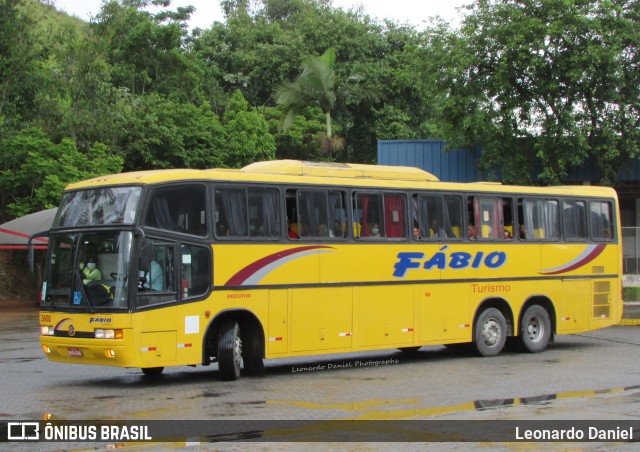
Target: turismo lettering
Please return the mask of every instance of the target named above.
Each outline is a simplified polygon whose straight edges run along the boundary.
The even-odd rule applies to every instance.
[[[430,270],[434,268],[441,270],[448,268],[453,269],[463,269],[470,268],[477,269],[483,267],[491,269],[496,269],[501,267],[505,264],[507,257],[505,252],[499,251],[494,251],[486,253],[481,251],[474,254],[466,252],[455,252],[447,253],[448,246],[444,246],[432,256],[426,259],[424,253],[414,252],[401,252],[397,254],[398,261],[395,263],[393,276],[399,278],[403,278],[408,270],[422,268],[425,270]]]

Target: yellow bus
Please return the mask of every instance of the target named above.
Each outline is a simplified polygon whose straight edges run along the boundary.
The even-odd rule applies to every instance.
[[[110,175],[70,185],[65,191],[49,237],[45,280],[41,291],[40,336],[43,351],[50,361],[141,368],[146,376],[158,376],[166,366],[218,365],[222,380],[264,372],[264,359],[387,349],[414,350],[422,346],[464,344],[483,356],[498,355],[508,339],[526,352],[542,352],[557,334],[576,333],[614,325],[622,315],[621,284],[622,254],[618,200],[613,189],[592,186],[520,187],[488,183],[445,183],[417,168],[331,163],[284,161],[257,162],[239,170],[162,170]]]

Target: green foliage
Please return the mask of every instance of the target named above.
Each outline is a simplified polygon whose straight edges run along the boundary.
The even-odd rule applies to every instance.
[[[495,2],[476,0],[458,35],[433,36],[429,50],[438,57],[427,63],[439,80],[436,84],[447,96],[440,111],[445,137],[464,144],[480,143],[484,146],[483,161],[485,168],[497,166],[514,182],[529,182],[521,169],[530,170],[536,162],[542,169],[538,177],[545,183],[559,183],[571,168],[583,165],[591,157],[603,173],[602,182],[610,183],[616,180],[625,162],[638,155],[640,105],[638,101],[640,86],[637,73],[640,6],[636,1],[598,1],[532,0]]]
[[[127,131],[117,143],[125,157],[125,170],[142,169],[177,168],[181,167],[194,168],[208,168],[222,165],[224,160],[223,151],[227,145],[227,134],[221,125],[217,117],[206,102],[199,106],[189,103],[182,103],[154,93],[132,99],[122,119],[121,129]]]
[[[239,89],[232,96],[229,102],[223,119],[225,132],[228,140],[225,146],[224,164],[229,167],[238,168],[257,161],[274,159],[276,149],[274,137],[270,134],[268,122],[256,111],[252,111]]]
[[[172,8],[170,0],[107,0],[90,25],[56,12],[48,0],[0,0],[0,135],[1,153],[0,219],[56,203],[61,186],[94,173],[92,164],[100,171],[182,167],[205,168],[218,166],[239,167],[256,160],[279,158],[376,162],[377,139],[412,138],[443,138],[453,146],[483,146],[482,170],[492,178],[519,183],[556,183],[573,168],[592,159],[602,173],[601,183],[615,183],[623,167],[640,153],[640,81],[638,43],[640,39],[640,2],[629,0],[474,0],[460,30],[435,20],[424,31],[367,16],[362,6],[348,11],[333,6],[331,0],[221,0],[227,21],[189,33],[186,23],[194,8]],[[280,105],[288,111],[286,132],[280,128]],[[149,12],[148,5],[161,5],[162,12]]]
[[[640,301],[640,287],[623,287],[622,299],[626,302]]]
[[[38,129],[26,129],[0,142],[0,149],[2,161],[0,168],[0,189],[2,190],[3,204],[7,206],[7,212],[14,216],[21,216],[36,211],[57,206],[63,189],[68,183],[101,175],[121,172],[123,161],[121,157],[110,155],[105,145],[97,143],[86,153],[80,152],[73,141],[67,138],[57,145],[51,142],[44,132]]]

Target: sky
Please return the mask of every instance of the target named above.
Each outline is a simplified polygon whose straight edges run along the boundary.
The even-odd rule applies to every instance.
[[[365,13],[380,20],[389,19],[422,28],[428,18],[438,15],[455,25],[460,22],[456,7],[471,3],[471,0],[333,0],[333,5],[347,10],[363,4]],[[209,28],[214,21],[223,21],[223,15],[218,0],[172,0],[171,10],[181,6],[192,5],[197,9],[192,16],[190,23],[191,28]],[[56,8],[87,21],[98,13],[103,0],[53,0]]]

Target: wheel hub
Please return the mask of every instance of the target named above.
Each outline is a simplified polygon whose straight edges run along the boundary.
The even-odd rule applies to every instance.
[[[494,346],[499,342],[501,334],[500,327],[498,323],[495,320],[491,319],[485,323],[483,327],[483,339],[485,344],[490,346]]]

